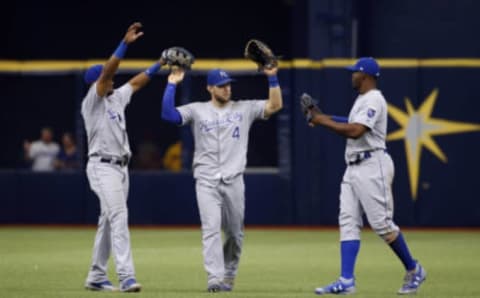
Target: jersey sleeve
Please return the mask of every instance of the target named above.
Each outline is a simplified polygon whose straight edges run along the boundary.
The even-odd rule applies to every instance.
[[[191,103],[189,104],[188,104],[177,107],[177,110],[180,114],[182,119],[181,126],[189,124],[194,121],[194,117],[195,103]]]
[[[131,84],[129,83],[124,84],[124,85],[117,89],[120,95],[119,97],[122,105],[124,107],[130,103],[131,97],[133,93],[133,88]]]
[[[92,84],[89,90],[83,100],[82,105],[82,112],[89,114],[92,110],[94,110],[96,105],[100,102],[102,98],[98,95],[96,91],[97,83],[93,83],[95,84]]]
[[[378,118],[382,108],[382,99],[377,96],[373,96],[366,99],[355,113],[352,118],[349,122],[354,123],[358,123],[363,125],[371,129],[373,128]]]
[[[265,108],[267,100],[249,100],[248,103],[250,108],[249,111],[249,117],[252,122],[258,119],[265,120],[269,119],[265,116]]]

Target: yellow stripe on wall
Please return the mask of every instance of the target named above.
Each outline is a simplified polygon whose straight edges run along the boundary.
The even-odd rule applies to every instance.
[[[0,60],[0,72],[14,73],[19,72],[66,72],[83,70],[94,64],[103,64],[107,60],[26,60],[22,61],[14,60]],[[456,58],[426,59],[383,59],[381,58],[377,60],[382,68],[407,68],[424,67],[467,68],[469,67],[476,68],[480,67],[480,59]],[[312,60],[310,59],[299,59],[280,61],[279,67],[283,69],[311,69],[334,68],[342,68],[355,63],[355,59],[335,59]],[[256,65],[252,62],[245,59],[198,59],[193,66],[193,70],[204,71],[214,68],[221,68],[231,71],[256,71]],[[144,60],[126,59],[121,62],[120,69],[129,70],[142,70],[147,68],[153,64],[156,60]]]

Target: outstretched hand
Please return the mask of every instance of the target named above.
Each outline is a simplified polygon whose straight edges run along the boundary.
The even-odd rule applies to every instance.
[[[263,72],[268,76],[272,76],[276,75],[278,71],[278,67],[276,65],[275,67],[269,68],[265,67],[264,69],[263,67]]]
[[[300,103],[301,109],[306,118],[307,122],[310,126],[314,126],[312,122],[312,121],[314,117],[323,115],[323,113],[316,103],[318,102],[309,95],[310,94],[304,93],[303,93],[300,98]]]
[[[179,83],[183,80],[185,74],[185,70],[181,68],[175,67],[173,67],[171,72],[168,77],[168,83],[177,85]]]
[[[124,42],[127,44],[129,44],[135,41],[144,34],[142,31],[138,31],[142,28],[142,24],[140,22],[136,22],[129,26],[124,38]]]

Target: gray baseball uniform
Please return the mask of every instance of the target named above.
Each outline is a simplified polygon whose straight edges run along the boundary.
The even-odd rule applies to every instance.
[[[90,88],[82,103],[81,112],[84,119],[88,140],[88,149],[89,160],[87,166],[87,175],[91,188],[99,198],[101,210],[93,251],[92,264],[86,282],[102,282],[107,280],[107,263],[112,249],[118,276],[120,282],[135,276],[130,244],[130,238],[128,224],[127,198],[129,189],[128,160],[131,155],[128,138],[126,130],[125,109],[131,98],[133,91],[132,86],[128,83],[117,89],[110,95],[102,98],[96,94],[96,82]]]
[[[379,90],[374,89],[357,97],[349,115],[349,123],[358,123],[366,126],[370,129],[361,137],[357,139],[347,139],[345,158],[348,166],[345,172],[341,186],[339,223],[341,241],[360,239],[360,229],[363,225],[362,216],[364,212],[372,228],[380,235],[384,235],[390,232],[400,230],[393,222],[393,198],[391,189],[394,173],[394,167],[392,159],[386,152],[385,140],[387,131],[387,106],[385,98]]]
[[[232,279],[236,276],[243,243],[243,224],[245,203],[243,173],[245,169],[249,130],[254,120],[259,119],[264,119],[265,100],[244,100],[240,101],[231,101],[222,108],[217,107],[211,102],[197,102],[181,106],[177,108],[182,118],[182,125],[191,124],[195,143],[195,148],[193,164],[194,176],[196,180],[196,188],[197,200],[202,226],[204,265],[207,272],[209,285],[219,283],[224,279]],[[221,228],[223,229],[226,239],[222,250]]]

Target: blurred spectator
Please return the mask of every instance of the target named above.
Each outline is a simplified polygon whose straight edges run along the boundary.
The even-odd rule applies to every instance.
[[[67,132],[63,134],[62,139],[62,145],[63,147],[57,155],[54,163],[54,167],[59,170],[74,169],[80,169],[80,161],[77,149],[74,138],[73,138],[72,134]]]
[[[182,144],[179,140],[177,142],[169,146],[165,154],[163,159],[163,163],[164,169],[169,170],[173,172],[178,172],[182,170],[182,160],[181,156],[182,150]]]
[[[54,162],[55,158],[59,151],[59,145],[53,141],[53,133],[52,129],[48,127],[43,127],[41,133],[40,140],[32,142],[25,140],[24,145],[25,159],[32,162],[32,171],[54,171]]]
[[[136,169],[151,170],[156,169],[160,169],[162,165],[161,155],[160,154],[160,150],[158,146],[155,142],[155,135],[151,131],[147,130],[144,134],[142,141],[137,147],[136,150],[137,152],[134,159],[133,166]]]

